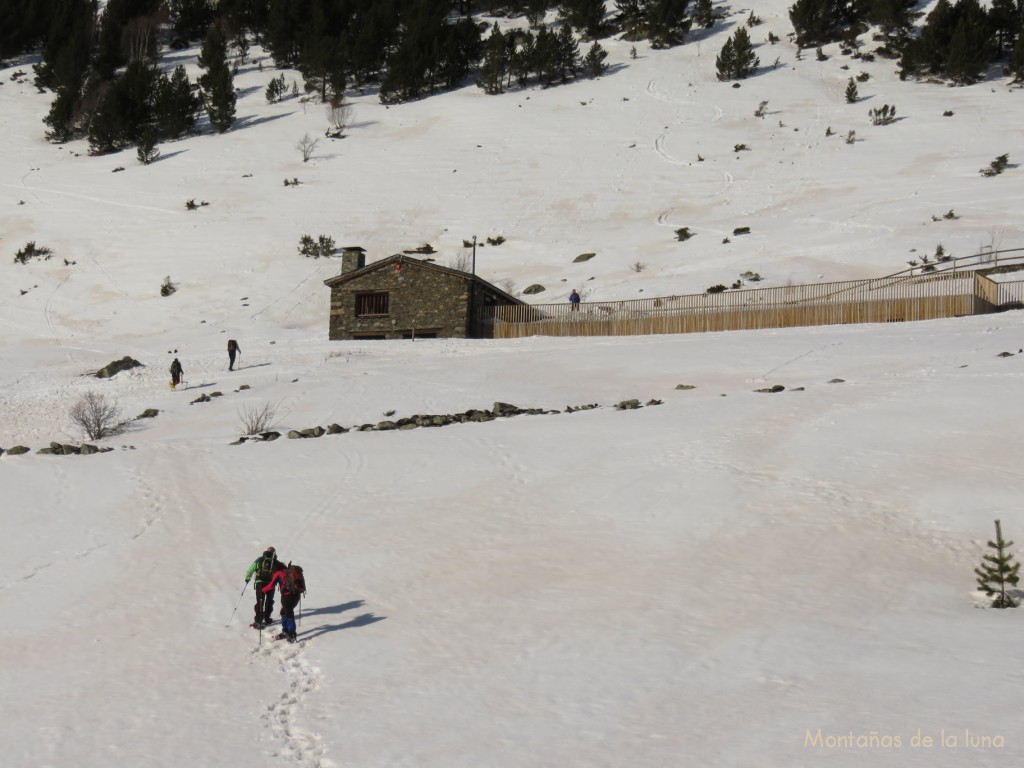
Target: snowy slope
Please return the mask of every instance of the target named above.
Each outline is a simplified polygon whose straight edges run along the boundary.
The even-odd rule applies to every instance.
[[[1019,313],[915,324],[632,338],[380,343],[326,341],[327,279],[339,264],[297,255],[299,235],[325,233],[376,258],[429,241],[442,264],[463,254],[463,239],[503,235],[505,244],[477,249],[477,270],[487,279],[548,287],[530,300],[562,301],[573,286],[600,300],[694,292],[756,270],[768,285],[882,275],[941,243],[952,255],[1021,244],[1019,169],[987,180],[977,170],[1020,142],[1021,94],[1000,80],[964,88],[898,82],[892,62],[796,59],[783,3],[766,3],[754,42],[773,30],[784,41],[757,49],[767,68],[735,89],[714,79],[714,54],[745,13],[669,52],[609,39],[613,71],[602,79],[490,97],[473,87],[386,109],[371,92],[355,97],[353,128],[303,163],[294,143],[327,128],[321,105],[293,100],[267,106],[262,91],[276,71],[260,56],[238,76],[240,123],[226,136],[201,135],[162,147],[163,159],[144,168],[131,152],[91,159],[83,142],[54,147],[41,134],[49,97],[11,76],[30,60],[0,69],[0,447],[79,439],[66,410],[86,390],[116,398],[127,417],[159,408],[97,457],[1,456],[0,731],[5,766],[36,766],[372,766],[1008,766],[1024,759],[1018,708],[1021,612],[985,610],[972,575],[998,516],[1008,537],[1024,541],[1018,420],[1024,331]],[[488,408],[496,401],[563,412],[436,428],[235,445],[244,408],[275,405],[279,430]],[[269,544],[307,569],[300,646],[274,644],[251,629],[252,593],[241,594],[246,566]],[[82,375],[127,354],[145,366],[102,382]],[[11,257],[30,239],[54,249],[55,259],[19,266]],[[191,388],[168,392],[166,368],[177,353]],[[868,108],[895,102],[900,122],[872,128]],[[847,77],[869,71],[857,105],[842,100]],[[244,350],[239,372],[226,372],[228,336]],[[626,398],[664,401],[635,411],[614,410]],[[171,298],[158,295],[165,275],[179,285]],[[737,226],[753,233],[721,242]],[[680,225],[698,236],[675,242]]]

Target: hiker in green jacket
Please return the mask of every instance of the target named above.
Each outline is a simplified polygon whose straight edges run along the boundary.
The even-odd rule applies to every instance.
[[[254,587],[256,598],[254,623],[250,626],[260,629],[271,623],[274,604],[274,591],[263,592],[262,588],[268,584],[275,572],[283,569],[282,564],[278,561],[275,548],[271,546],[249,566],[245,578],[246,584],[255,576]]]

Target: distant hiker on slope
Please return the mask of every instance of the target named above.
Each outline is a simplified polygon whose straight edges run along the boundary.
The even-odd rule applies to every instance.
[[[274,639],[286,639],[290,642],[295,642],[297,635],[294,614],[295,607],[306,590],[304,579],[303,570],[300,566],[289,563],[288,566],[275,572],[270,582],[262,591],[272,596],[275,585],[280,585],[281,595],[281,622],[283,631]]]
[[[254,588],[256,597],[254,622],[251,626],[260,629],[272,622],[274,595],[272,590],[268,593],[263,591],[264,587],[270,583],[275,571],[283,570],[283,566],[277,559],[275,548],[271,546],[249,566],[245,578],[247,584],[255,575]]]
[[[235,363],[236,354],[240,355],[241,350],[236,340],[230,339],[227,343],[227,350],[229,357],[229,371],[233,370],[233,367]]]
[[[177,357],[175,357],[170,367],[171,381],[171,388],[175,389],[177,385],[181,383],[181,378],[183,374],[183,369]]]

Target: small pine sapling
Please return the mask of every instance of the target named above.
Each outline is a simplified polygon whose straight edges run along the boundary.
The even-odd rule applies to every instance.
[[[816,61],[824,61],[829,58],[825,55],[821,46],[818,46],[816,50]]]
[[[157,148],[154,133],[150,130],[145,130],[137,145],[137,158],[139,162],[144,165],[149,165],[160,157],[160,150]]]
[[[754,113],[755,116],[763,119],[765,116],[767,107],[769,102],[766,100],[760,102],[757,109]]]
[[[984,555],[980,566],[975,571],[979,588],[988,596],[994,598],[990,607],[1003,609],[1018,606],[1018,600],[1008,592],[1008,587],[1014,587],[1018,584],[1020,563],[1015,561],[1013,555],[1008,551],[1014,542],[1003,540],[1000,520],[995,520],[996,537],[995,541],[988,541],[987,546],[996,552]]]
[[[850,130],[845,137],[844,140],[846,144],[851,145],[855,143],[856,139],[856,134],[854,130]]]
[[[858,89],[857,84],[853,77],[850,77],[845,90],[845,96],[846,102],[850,104],[855,103],[858,99]]]

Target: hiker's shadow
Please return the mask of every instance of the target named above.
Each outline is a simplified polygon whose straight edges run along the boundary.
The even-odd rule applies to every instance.
[[[305,640],[336,631],[369,625],[385,619],[383,616],[376,616],[372,613],[366,613],[355,617],[348,621],[335,624],[323,624],[309,631],[301,633],[301,639]],[[318,615],[340,614],[348,610],[364,606],[364,601],[359,600],[339,605],[315,609],[303,613],[303,617]]]
[[[270,362],[266,362],[262,363],[256,363],[244,365],[238,364],[234,370],[239,371],[246,370],[258,367],[262,367],[267,366],[271,364]]]
[[[315,608],[308,610],[303,610],[302,616],[310,616],[336,614],[362,607],[366,602],[362,600],[356,600],[347,603],[331,606]]]

